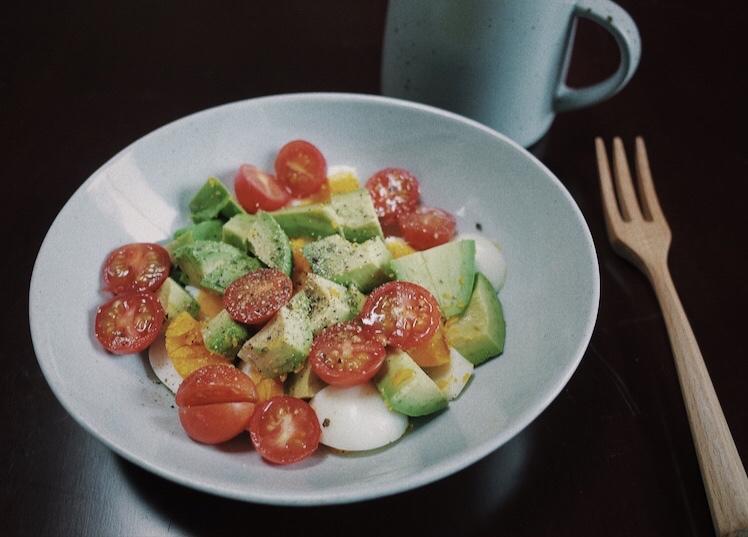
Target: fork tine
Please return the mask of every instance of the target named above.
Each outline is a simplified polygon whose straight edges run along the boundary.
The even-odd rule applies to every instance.
[[[630,221],[633,219],[641,219],[641,214],[628,165],[625,152],[622,141],[620,137],[614,137],[613,144],[614,175],[622,217],[626,221]]]
[[[637,136],[635,141],[636,145],[636,168],[638,184],[641,197],[642,206],[642,210],[646,219],[665,221],[654,186],[649,164],[644,140],[641,136]]]
[[[598,170],[606,224],[607,224],[609,233],[612,233],[612,228],[623,221],[618,207],[605,146],[602,138],[596,136],[595,141]]]

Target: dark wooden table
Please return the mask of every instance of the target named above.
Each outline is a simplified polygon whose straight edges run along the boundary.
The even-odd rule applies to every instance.
[[[51,222],[70,195],[99,166],[120,149],[160,125],[200,109],[255,96],[302,91],[378,92],[380,52],[386,4],[383,0],[360,2],[152,2],[80,2],[17,2],[3,8],[0,23],[0,143],[3,183],[2,214],[4,297],[0,386],[0,532],[4,535],[374,535],[679,536],[712,535],[710,517],[661,314],[645,277],[611,251],[604,231],[593,152],[593,136],[646,136],[661,201],[673,231],[672,271],[741,455],[748,462],[748,355],[746,351],[748,159],[746,155],[746,9],[729,1],[620,0],[639,24],[643,43],[642,65],[629,87],[610,101],[587,110],[562,115],[534,152],[554,171],[576,199],[592,230],[600,260],[602,295],[598,322],[588,351],[567,387],[543,414],[504,447],[456,475],[417,490],[376,501],[318,509],[275,508],[225,500],[175,485],[124,461],[79,427],[55,400],[36,362],[27,322],[29,280],[36,253]],[[616,49],[606,34],[589,24],[581,24],[571,81],[582,84],[602,78],[616,66]]]

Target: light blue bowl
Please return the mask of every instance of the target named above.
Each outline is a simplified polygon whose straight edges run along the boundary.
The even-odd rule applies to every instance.
[[[107,162],[78,189],[56,218],[39,252],[31,282],[30,321],[36,354],[46,378],[59,400],[80,424],[125,458],[170,480],[223,496],[262,503],[301,505],[343,503],[392,494],[429,483],[464,468],[502,445],[539,415],[565,385],[583,355],[594,327],[599,297],[598,265],[590,232],[576,204],[555,176],[520,146],[480,124],[434,108],[381,97],[343,94],[295,94],[254,99],[210,109],[173,122],[138,140]],[[240,163],[249,162],[271,170],[275,153],[286,141],[307,138],[321,149],[330,164],[353,164],[363,179],[385,166],[409,168],[421,180],[424,202],[456,213],[461,231],[475,231],[476,225],[502,245],[508,264],[508,279],[500,295],[508,322],[505,354],[478,367],[466,392],[440,415],[416,423],[415,429],[391,447],[364,455],[337,455],[323,449],[301,464],[278,468],[264,463],[243,438],[222,449],[191,442],[181,430],[169,391],[154,382],[144,357],[114,357],[103,352],[92,337],[93,312],[105,297],[99,292],[100,266],[111,248],[131,241],[162,241],[185,222],[187,200],[210,174],[229,181]]]

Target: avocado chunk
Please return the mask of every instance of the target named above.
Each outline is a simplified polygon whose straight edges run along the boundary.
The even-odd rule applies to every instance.
[[[330,204],[337,214],[343,235],[348,241],[360,243],[375,237],[384,238],[382,230],[371,197],[365,188],[332,196]]]
[[[318,392],[326,386],[324,382],[318,378],[312,370],[310,362],[307,360],[301,370],[295,373],[290,374],[285,384],[286,393],[291,396],[303,399],[311,399]]]
[[[214,219],[208,220],[187,226],[177,230],[174,234],[174,238],[166,247],[173,259],[173,252],[180,247],[191,243],[197,240],[221,241],[223,221]]]
[[[305,245],[303,249],[304,256],[309,262],[313,272],[342,285],[354,284],[360,291],[367,292],[389,279],[386,272],[391,256],[382,239],[377,237],[360,244],[352,243],[337,235],[332,235],[323,239]]]
[[[231,194],[219,179],[210,176],[207,180],[190,201],[188,206],[190,210],[192,220],[196,223],[217,218],[221,212],[231,199]]]
[[[430,414],[446,407],[449,402],[446,397],[435,383],[413,360],[408,354],[400,350],[394,350],[386,356],[384,364],[375,377],[375,382],[378,390],[389,407],[396,411],[409,416],[421,416]]]
[[[223,226],[222,237],[223,241],[255,256],[263,263],[269,267],[276,268],[287,275],[291,275],[292,265],[292,254],[288,237],[280,226],[269,213],[259,211],[256,215],[242,214],[235,215]]]
[[[310,204],[287,208],[270,213],[289,238],[309,237],[314,238],[320,238],[339,233],[341,226],[336,212],[331,206],[323,204]]]
[[[171,319],[175,317],[183,311],[188,312],[193,318],[197,318],[200,309],[197,301],[171,277],[168,277],[159,288],[158,295],[159,300],[166,314],[167,318]]]
[[[352,319],[357,313],[352,310],[349,298],[349,293],[347,288],[339,284],[315,274],[309,273],[306,278],[302,290],[308,298],[310,309],[310,323],[312,332],[315,335],[325,328],[334,324]]]
[[[285,373],[293,372],[301,368],[310,350],[313,337],[309,319],[309,302],[305,293],[299,291],[286,305],[282,307],[268,323],[245,343],[238,353],[239,358],[253,363],[263,376],[273,378]]]
[[[231,196],[225,206],[221,209],[220,214],[224,218],[229,219],[238,214],[247,214],[243,207]]]
[[[473,364],[477,365],[503,352],[505,339],[505,322],[501,303],[495,291],[486,277],[477,272],[474,287],[470,301],[462,315],[451,320],[446,323],[446,332],[448,343]]]
[[[432,279],[423,256],[420,252],[416,252],[391,260],[389,270],[395,279],[415,283],[425,288],[437,299],[438,294],[437,289]]]
[[[224,309],[206,323],[202,330],[202,334],[205,347],[212,352],[233,359],[243,344],[249,337],[248,329],[243,325],[233,320],[228,312]]]
[[[475,275],[475,242],[471,240],[461,240],[448,243],[420,252],[401,257],[391,262],[390,270],[394,273],[397,278],[419,284],[427,288],[438,301],[443,317],[448,318],[460,314],[466,308],[471,296]],[[428,275],[424,271],[424,266]]]
[[[348,302],[353,316],[358,315],[362,310],[366,301],[367,296],[362,293],[355,285],[349,283],[348,288]]]
[[[175,262],[185,275],[191,285],[202,287],[218,292],[223,293],[228,285],[236,279],[261,266],[258,260],[250,257],[231,245],[220,242],[199,240],[180,247],[174,253]]]

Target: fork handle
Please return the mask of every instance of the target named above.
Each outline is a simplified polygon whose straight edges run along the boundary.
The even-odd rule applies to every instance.
[[[692,435],[717,536],[748,537],[748,479],[727,424],[696,340],[681,303],[668,269],[666,260],[647,271],[661,307],[674,356],[678,376]]]

